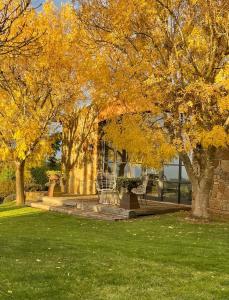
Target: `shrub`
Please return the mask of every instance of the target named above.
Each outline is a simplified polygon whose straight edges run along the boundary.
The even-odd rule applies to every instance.
[[[117,179],[117,189],[120,191],[122,187],[125,188],[127,188],[129,192],[134,188],[138,187],[142,183],[141,178],[137,177],[135,178],[119,177]]]
[[[38,186],[45,187],[46,183],[48,182],[48,178],[46,173],[47,171],[48,170],[46,165],[42,165],[44,166],[34,167],[30,169],[30,170],[34,184],[34,186]]]

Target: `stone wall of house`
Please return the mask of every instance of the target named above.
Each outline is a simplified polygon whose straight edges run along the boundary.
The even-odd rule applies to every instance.
[[[229,159],[222,159],[219,164],[215,171],[213,188],[211,192],[211,196],[209,206],[210,212],[218,214],[222,214],[229,215]],[[224,157],[222,158],[226,158],[228,157]]]
[[[88,195],[96,194],[96,187],[97,165],[97,153],[96,146],[95,144],[95,148],[93,151],[90,158],[84,159],[80,161],[79,165],[74,168],[70,174],[69,191],[71,194]]]

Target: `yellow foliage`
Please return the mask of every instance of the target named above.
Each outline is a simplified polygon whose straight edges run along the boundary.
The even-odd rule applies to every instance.
[[[106,139],[111,141],[120,149],[126,148],[132,156],[132,160],[138,160],[154,165],[163,160],[170,159],[175,151],[189,153],[199,145],[207,148],[211,146],[218,147],[227,146],[228,120],[229,71],[228,56],[228,13],[229,5],[228,1],[207,1],[203,0],[181,1],[120,0],[100,1],[95,0],[85,1],[81,0],[75,14],[80,16],[80,24],[83,29],[82,41],[91,51],[91,57],[88,61],[88,76],[91,80],[92,90],[92,98],[100,99],[109,110],[115,113],[109,117],[120,114],[130,114],[121,121],[113,120],[106,128]],[[163,120],[162,128],[151,126],[139,119],[139,112],[150,112],[156,116],[162,116]]]
[[[40,37],[34,46],[34,52],[26,53],[23,55],[16,55],[7,54],[0,64],[1,69],[0,80],[0,95],[1,99],[0,106],[0,147],[1,159],[20,160],[24,160],[32,156],[37,160],[42,159],[43,156],[50,154],[52,141],[49,134],[54,131],[55,123],[59,118],[62,113],[65,106],[75,103],[81,93],[81,89],[83,84],[80,77],[77,73],[78,69],[79,49],[76,43],[72,44],[73,34],[76,38],[77,32],[74,28],[74,12],[70,5],[63,6],[58,10],[52,2],[48,1],[44,6],[43,11],[37,12],[32,10],[22,17],[18,22],[30,24],[30,27],[26,26],[23,31],[23,37],[30,36],[33,27],[35,28]]]
[[[202,139],[202,144],[206,147],[213,145],[216,147],[225,147],[229,146],[229,136],[221,126],[217,126],[217,125],[213,127],[211,131],[203,131],[201,135]]]
[[[120,119],[115,119],[108,123],[108,124],[105,128],[105,140],[112,142],[115,147],[119,150],[123,150],[124,149],[128,152],[130,161],[134,163],[141,163],[145,166],[152,167],[156,169],[160,169],[163,163],[170,161],[176,155],[176,151],[174,147],[169,143],[164,133],[159,127],[154,129],[156,130],[153,135],[145,123],[141,115],[133,114],[135,115],[125,115]]]

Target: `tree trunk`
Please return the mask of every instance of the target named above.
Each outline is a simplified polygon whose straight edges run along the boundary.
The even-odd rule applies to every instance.
[[[125,169],[126,163],[121,163],[119,166],[119,171],[118,175],[119,177],[123,177],[125,173]]]
[[[67,168],[65,170],[65,187],[64,191],[65,193],[69,193],[70,191],[70,170],[71,169]]]
[[[208,211],[210,196],[213,184],[213,173],[210,169],[207,175],[202,178],[199,182],[196,182],[192,184],[192,194],[193,192],[192,201],[192,213],[194,217],[201,218],[208,218]]]
[[[65,177],[61,179],[61,185],[60,183],[61,188],[61,192],[67,194],[65,193],[69,193],[69,189],[70,181],[69,183],[70,177],[70,169],[67,165],[66,167],[66,163],[63,163],[63,169],[62,169],[64,176]]]
[[[15,162],[16,168],[16,202],[18,206],[24,205],[25,203],[24,183],[24,171],[25,161],[17,161]]]
[[[214,148],[205,150],[196,148],[193,152],[192,160],[191,161],[187,154],[182,153],[180,156],[184,164],[190,180],[192,185],[192,213],[194,217],[201,218],[208,218],[208,214],[209,202],[210,198],[214,180],[214,170],[218,164],[218,160],[216,160],[215,154],[216,152]]]

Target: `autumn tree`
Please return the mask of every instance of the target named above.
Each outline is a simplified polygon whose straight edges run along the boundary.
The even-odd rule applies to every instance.
[[[31,0],[1,0],[0,3],[0,55],[2,56],[9,53],[14,54],[24,53],[29,51],[32,46],[33,49],[33,43],[39,36],[36,31],[34,28],[29,35],[25,33],[26,27],[30,26],[26,19],[27,14],[30,14],[31,10],[32,10],[31,5]]]
[[[63,127],[62,138],[62,166],[65,177],[65,186],[64,192],[67,193],[69,192],[69,185],[70,173],[77,165],[78,167],[80,163],[89,153],[88,149],[92,143],[93,144],[93,148],[96,143],[95,138],[97,136],[98,124],[99,108],[92,103],[88,103],[82,100],[77,103],[67,108],[65,107],[64,113],[61,117],[61,123]]]
[[[19,55],[8,55],[2,64],[0,76],[0,94],[1,98],[0,107],[0,148],[1,158],[15,161],[16,171],[16,200],[19,205],[23,204],[25,200],[24,191],[24,170],[25,162],[30,158],[41,159],[43,155],[50,153],[52,140],[50,138],[51,133],[55,132],[55,127],[66,103],[71,101],[78,89],[76,83],[74,58],[76,51],[71,46],[71,10],[70,6],[64,6],[60,9],[57,9],[52,2],[48,2],[44,7],[42,12],[31,11],[31,14],[26,16],[26,21],[30,22],[31,27],[26,29],[29,37],[33,28],[37,28],[38,31],[44,33],[37,42],[39,51],[32,55],[23,56]]]
[[[170,145],[169,156],[173,147],[183,161],[192,184],[193,194],[192,212],[195,217],[208,217],[207,211],[210,192],[212,187],[214,170],[217,165],[216,152],[224,149],[228,150],[229,140],[228,136],[229,122],[228,112],[229,108],[229,22],[229,2],[225,0],[121,0],[84,0],[78,1],[76,13],[89,37],[86,42],[94,51],[94,55],[97,59],[97,67],[102,66],[101,79],[107,83],[97,88],[103,90],[108,103],[116,108],[118,103],[139,120],[133,125],[139,136],[135,139],[146,136],[146,140],[142,139],[134,145],[134,136],[130,143],[134,153],[144,154],[147,148],[148,157],[153,154],[151,161],[159,159],[158,152],[154,153],[155,148],[152,143],[163,141]],[[144,111],[149,112],[146,117]],[[152,140],[150,144],[150,135]]]

